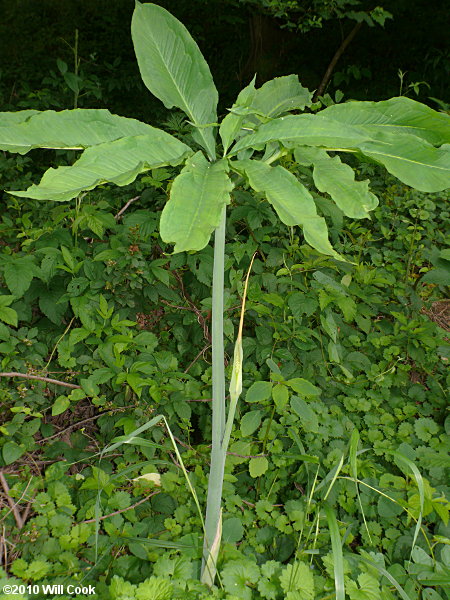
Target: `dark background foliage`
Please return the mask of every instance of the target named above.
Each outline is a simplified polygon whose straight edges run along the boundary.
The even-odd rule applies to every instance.
[[[134,2],[130,0],[65,0],[61,1],[1,0],[0,5],[0,106],[17,108],[26,101],[30,94],[42,89],[43,80],[53,71],[62,78],[56,66],[56,58],[64,60],[72,69],[75,28],[79,30],[79,47],[80,67],[87,79],[97,78],[102,96],[85,95],[81,106],[106,106],[118,113],[153,119],[161,110],[160,104],[149,102],[148,92],[143,88],[138,72],[129,31]],[[195,0],[191,1],[165,0],[157,3],[165,7],[186,25],[198,43],[210,66],[222,101],[222,112],[228,107],[241,87],[257,72],[260,82],[282,74],[297,73],[302,83],[311,89],[317,88],[332,57],[355,23],[346,18],[323,21],[321,26],[302,33],[286,27],[286,20],[263,12],[260,3],[244,3],[237,0]],[[336,67],[337,80],[331,82],[329,92],[339,86],[348,98],[381,100],[399,94],[398,68],[406,73],[403,91],[408,83],[428,82],[419,88],[419,99],[427,102],[429,96],[448,101],[450,61],[448,42],[448,1],[442,0],[426,1],[387,0],[382,6],[394,16],[385,22],[384,27],[363,25]]]

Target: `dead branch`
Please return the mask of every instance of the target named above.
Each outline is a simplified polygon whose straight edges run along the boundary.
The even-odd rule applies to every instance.
[[[343,41],[340,46],[336,51],[326,70],[321,82],[313,96],[313,102],[316,102],[319,97],[323,95],[330,79],[334,69],[338,61],[348,46],[354,38],[363,24],[360,22],[355,24],[355,25],[351,31],[348,35]]]
[[[137,200],[140,199],[140,196],[137,196],[133,198],[127,201],[127,202],[114,217],[116,220],[120,219],[120,218],[130,205]]]
[[[149,495],[136,503],[126,508],[115,511],[107,515],[102,516],[97,519],[95,518],[82,521],[77,524],[88,523],[94,523],[98,521],[107,519],[108,518],[122,513],[135,508],[141,504],[148,500],[152,497],[160,493],[159,489],[158,491],[153,492]]]
[[[80,426],[88,422],[95,420],[100,417],[106,414],[106,412],[104,412],[82,420],[78,421],[58,432],[50,436],[37,441],[37,443],[41,444],[46,442],[52,439],[59,437],[63,435],[72,429],[76,428],[80,428]],[[112,411],[107,411],[110,412]]]
[[[28,374],[16,372],[0,372],[0,377],[10,377],[8,378],[18,377],[31,380],[37,380],[58,385],[69,388],[74,389],[81,389],[81,386],[42,376]]]
[[[22,516],[18,508],[18,504],[25,494],[29,486],[29,483],[25,489],[18,501],[14,502],[10,495],[10,490],[4,474],[0,470],[0,482],[7,500],[8,504],[10,508],[10,512],[12,512],[16,522],[17,528],[20,530],[23,526],[29,513],[30,508],[30,504],[29,502]]]

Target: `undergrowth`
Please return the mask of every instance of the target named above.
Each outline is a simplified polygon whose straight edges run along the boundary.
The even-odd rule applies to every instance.
[[[334,247],[351,261],[346,264],[318,254],[305,244],[298,231],[280,224],[269,205],[243,188],[238,190],[228,218],[225,299],[228,370],[230,366],[245,274],[253,254],[257,253],[249,283],[244,335],[244,391],[232,436],[224,483],[223,546],[219,559],[219,583],[212,591],[198,583],[203,532],[199,514],[182,469],[183,464],[202,507],[205,502],[210,445],[212,248],[172,256],[157,234],[159,212],[175,172],[162,168],[142,177],[131,187],[94,191],[69,206],[4,197],[0,226],[0,256],[1,548],[3,575],[18,584],[94,583],[99,597],[117,599],[225,598],[229,600],[334,600],[336,584],[344,583],[349,600],[449,599],[450,543],[448,488],[450,418],[447,411],[449,310],[446,296],[450,258],[444,235],[449,225],[448,194],[426,195],[403,186],[366,164],[360,174],[369,176],[381,202],[370,220],[350,221],[323,196],[316,201],[327,221]],[[0,157],[1,181],[22,190],[35,178],[29,159]],[[178,456],[163,421],[137,433],[157,415],[164,415],[177,444]],[[332,553],[341,558],[344,582],[335,582]],[[151,219],[146,209],[156,207]]]

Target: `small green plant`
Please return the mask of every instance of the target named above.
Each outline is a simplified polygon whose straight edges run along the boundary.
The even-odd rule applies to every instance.
[[[346,216],[355,219],[367,218],[379,202],[366,181],[357,181],[353,169],[339,158],[339,152],[381,164],[392,174],[411,187],[427,192],[440,191],[450,184],[450,117],[404,97],[380,102],[353,102],[333,105],[315,114],[292,114],[312,106],[311,96],[294,75],[273,79],[257,89],[253,81],[241,92],[227,115],[218,124],[217,109],[218,95],[208,66],[191,36],[181,23],[159,5],[137,3],[132,22],[132,37],[142,78],[149,90],[169,108],[176,107],[188,115],[193,142],[191,146],[163,131],[138,121],[113,115],[107,110],[38,111],[30,110],[13,113],[0,113],[0,149],[23,154],[36,147],[83,150],[81,157],[72,165],[47,170],[39,185],[33,185],[25,191],[11,191],[14,196],[61,202],[71,200],[102,184],[128,185],[141,173],[161,167],[184,165],[170,187],[170,195],[161,215],[160,233],[163,240],[174,245],[174,253],[200,251],[210,242],[211,233],[215,233],[212,297],[212,450],[205,523],[202,581],[212,586],[216,573],[216,561],[221,539],[221,506],[226,456],[242,375],[241,322],[230,387],[231,401],[227,412],[225,390],[223,313],[226,210],[231,201],[233,189],[243,184],[268,201],[284,224],[290,227],[301,226],[305,240],[317,251],[339,261],[345,261],[330,244],[326,222],[319,214],[313,197],[302,181],[300,173],[309,174],[320,193],[327,194]],[[325,310],[322,320],[332,339],[329,346],[330,360],[340,362],[334,342],[336,326]],[[329,296],[343,311],[351,309],[345,293],[330,289]],[[68,253],[61,252],[65,270],[75,275],[81,265]],[[5,321],[14,324],[14,315],[6,297],[1,313]],[[85,211],[78,216],[90,220],[95,232],[95,219]],[[304,418],[305,407],[300,402],[295,410]],[[326,290],[328,279],[318,277],[318,283]],[[255,477],[261,464],[252,463]],[[108,305],[104,303],[104,319],[108,319]],[[336,525],[330,516],[330,528],[336,532]],[[220,144],[215,140],[218,129]]]

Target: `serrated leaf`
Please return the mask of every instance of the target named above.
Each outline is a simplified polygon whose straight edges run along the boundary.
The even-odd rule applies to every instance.
[[[292,173],[280,166],[272,167],[260,161],[247,159],[233,162],[233,166],[245,173],[252,188],[257,192],[264,193],[275,209],[280,219],[288,226],[301,225],[306,241],[320,252],[340,259],[339,255],[335,252],[328,240],[328,232],[325,219],[318,216],[314,200],[309,192]]]
[[[321,394],[321,390],[312,384],[308,381],[302,378],[294,378],[286,382],[286,386],[287,385],[292,388],[295,392],[307,397],[312,396],[317,396]]]
[[[133,481],[138,481],[142,480],[150,482],[159,487],[161,486],[161,477],[160,473],[146,473],[144,474],[139,476],[135,478],[133,478]]]
[[[355,303],[351,297],[345,296],[340,297],[335,300],[336,303],[342,311],[343,314],[346,321],[352,321],[355,317],[357,313],[357,308]]]
[[[166,242],[175,244],[174,252],[191,251],[201,250],[208,244],[211,234],[218,226],[223,209],[230,201],[230,193],[233,186],[227,174],[227,161],[220,161],[213,163],[209,163],[200,151],[187,161],[186,165],[173,182],[170,194],[170,198],[163,210],[160,223],[160,232],[162,239]]]
[[[4,277],[7,285],[12,294],[17,298],[22,297],[29,287],[34,276],[38,274],[38,269],[34,262],[33,256],[23,256],[21,257],[13,258],[6,263],[4,270]]]
[[[85,379],[81,379],[80,382],[82,389],[86,394],[87,396],[92,397],[98,396],[98,395],[100,391],[98,386],[91,378],[87,378]]]
[[[255,585],[260,577],[260,568],[252,561],[244,557],[242,560],[234,560],[228,561],[221,571],[221,578],[226,591],[229,595],[230,599],[239,598],[239,600],[252,600],[253,596],[251,586]]]
[[[45,252],[45,253],[40,265],[41,275],[41,279],[47,283],[48,283],[53,276],[56,272],[56,267],[60,260],[61,254],[60,250],[56,248],[49,247],[41,250],[41,252]]]
[[[156,266],[154,267],[150,266],[150,270],[153,275],[166,286],[169,287],[170,283],[170,274],[168,270],[161,268],[163,267]]]
[[[50,287],[43,286],[43,288],[40,292],[39,301],[39,307],[43,314],[51,321],[56,324],[60,324],[63,316],[67,308],[68,304],[65,300],[64,302],[59,302],[64,291],[64,287],[60,284],[53,288],[51,281]]]
[[[74,328],[70,333],[69,337],[70,345],[74,346],[79,342],[83,340],[90,335],[91,332],[84,328]]]
[[[326,333],[330,336],[334,343],[336,343],[338,334],[338,328],[333,316],[329,309],[321,312],[320,319],[322,326]]]
[[[16,299],[15,296],[11,295],[0,295],[0,307],[6,307],[11,305],[15,300]]]
[[[254,410],[245,414],[242,418],[240,424],[240,429],[243,437],[247,437],[253,434],[259,426],[261,422],[262,415],[260,410]]]
[[[347,581],[346,591],[350,600],[379,600],[380,596],[380,590],[378,582],[373,576],[367,573],[362,573],[357,577],[358,584],[354,581]]]
[[[140,559],[144,561],[148,561],[148,554],[144,544],[135,542],[131,542],[129,543],[128,544],[128,548],[132,554],[133,555]]]
[[[0,149],[23,154],[34,148],[64,148],[81,149],[126,137],[147,134],[152,132],[152,127],[135,119],[131,119],[111,114],[107,109],[76,109],[60,111],[32,111],[4,112],[0,113]]]
[[[86,217],[86,224],[90,230],[100,238],[103,236],[104,230],[104,226],[102,220],[94,215],[90,215]]]
[[[308,431],[314,433],[318,433],[318,420],[317,416],[309,405],[302,399],[298,397],[294,396],[290,400],[291,407],[294,411],[301,419],[301,424],[305,431]]]
[[[105,319],[108,312],[108,303],[104,296],[101,293],[99,296],[99,307],[100,315]]]
[[[61,395],[55,400],[55,401],[52,406],[52,416],[56,416],[63,413],[70,405],[70,400],[67,396]]]
[[[282,384],[278,384],[273,386],[272,393],[272,397],[274,401],[275,405],[279,412],[283,411],[288,403],[289,397],[289,393],[286,385]]]
[[[280,576],[280,582],[282,589],[286,594],[299,592],[298,596],[293,595],[292,599],[297,597],[302,600],[315,600],[315,588],[313,572],[308,565],[302,562],[295,562],[297,563],[287,565]]]
[[[248,390],[246,396],[246,402],[252,403],[257,402],[262,402],[270,398],[272,390],[272,383],[268,382],[258,381],[260,382],[254,382]]]
[[[334,341],[330,340],[327,346],[328,353],[330,362],[334,362],[339,364],[341,361],[341,356],[339,351],[339,347]],[[346,369],[340,364],[340,367],[349,379],[352,379],[352,373]]]
[[[16,442],[12,441],[8,441],[3,445],[2,452],[3,459],[6,465],[12,464],[14,462],[19,458],[25,453],[25,449],[19,446]]]
[[[77,402],[82,399],[86,398],[86,393],[81,389],[77,388],[72,390],[69,395],[69,398],[71,402]]]
[[[135,51],[142,78],[147,88],[169,108],[175,106],[183,110],[198,129],[196,139],[208,152],[211,157],[215,157],[215,143],[213,129],[210,125],[217,121],[216,111],[218,96],[209,68],[197,45],[184,25],[162,7],[154,4],[142,4],[137,1],[132,20],[131,31]]]
[[[439,427],[435,421],[431,418],[427,417],[423,417],[418,419],[414,423],[414,429],[417,437],[422,441],[427,442],[438,433]]]
[[[239,542],[242,538],[244,533],[244,529],[240,518],[235,517],[224,520],[222,527],[222,537],[224,542],[233,543]]]
[[[449,269],[441,268],[438,267],[430,270],[421,278],[421,282],[429,283],[439,285],[450,285],[450,274]]]
[[[98,185],[106,183],[113,183],[120,186],[128,185],[141,173],[153,168],[166,165],[177,165],[191,152],[190,148],[172,136],[158,129],[150,128],[150,134],[129,137],[87,148],[80,157],[73,165],[48,169],[38,185],[33,185],[25,191],[8,191],[16,196],[43,200],[66,201],[76,197],[80,192],[93,189]]]
[[[18,315],[15,310],[5,306],[2,306],[1,301],[1,295],[0,298],[0,320],[12,326],[17,327],[18,323]]]
[[[93,383],[97,384],[101,384],[105,383],[111,379],[115,374],[113,370],[106,367],[101,367],[101,368],[94,370],[92,374],[90,375],[90,379]]]
[[[288,304],[294,317],[295,318],[300,321],[303,315],[310,316],[314,313],[318,306],[316,299],[308,296],[301,292],[293,292],[288,298]]]
[[[267,458],[262,456],[260,457],[255,457],[250,459],[249,466],[249,470],[251,478],[256,478],[261,476],[267,471],[269,464]]]
[[[137,396],[141,398],[142,391],[142,387],[149,383],[137,373],[128,373],[126,377],[126,381]]]

